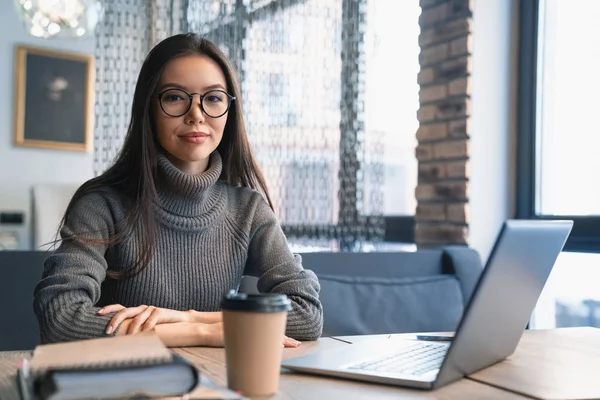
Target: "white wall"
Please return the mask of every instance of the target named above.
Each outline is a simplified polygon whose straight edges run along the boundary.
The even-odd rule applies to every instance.
[[[471,108],[470,219],[469,244],[478,251],[485,262],[490,252],[503,221],[514,216],[516,144],[516,90],[518,47],[517,37],[518,29],[518,0],[475,0],[473,10],[472,102]]]
[[[0,86],[2,90],[0,94],[0,211],[8,209],[30,212],[30,187],[35,184],[52,182],[61,183],[82,182],[93,176],[93,155],[88,153],[19,147],[13,145],[14,86],[15,76],[15,46],[18,44],[84,53],[93,54],[95,46],[93,37],[73,40],[59,39],[40,39],[27,35],[14,9],[13,0],[1,0],[0,5]],[[0,231],[15,228],[0,225]]]

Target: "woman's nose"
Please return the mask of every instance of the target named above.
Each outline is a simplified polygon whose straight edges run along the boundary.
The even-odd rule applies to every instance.
[[[203,112],[201,106],[201,100],[199,94],[198,96],[194,95],[192,98],[192,104],[186,116],[189,120],[187,122],[191,123],[204,122],[206,117]]]

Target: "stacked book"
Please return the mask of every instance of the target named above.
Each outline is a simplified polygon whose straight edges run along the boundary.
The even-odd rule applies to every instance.
[[[165,347],[158,337],[152,333],[136,335],[95,339],[37,346],[30,361],[24,360],[18,374],[20,388],[23,400],[62,400],[144,398],[195,398],[238,399],[241,397],[233,393],[229,396],[217,387],[209,388],[210,382],[202,381],[197,369],[183,357]]]

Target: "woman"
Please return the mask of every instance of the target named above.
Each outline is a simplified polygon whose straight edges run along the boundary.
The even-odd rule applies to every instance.
[[[60,231],[62,241],[56,252],[47,259],[42,279],[35,289],[34,307],[44,343],[135,333],[153,329],[168,346],[223,346],[222,324],[219,309],[222,296],[239,285],[242,275],[258,275],[258,289],[262,292],[284,293],[293,301],[283,345],[298,346],[300,340],[313,340],[320,336],[322,329],[322,310],[319,298],[319,283],[313,272],[303,269],[300,257],[291,253],[275,216],[264,179],[253,157],[244,127],[239,86],[229,61],[214,44],[193,34],[180,34],[164,40],[150,52],[141,69],[133,100],[131,120],[123,148],[113,166],[100,176],[85,183],[76,192],[65,213]]]

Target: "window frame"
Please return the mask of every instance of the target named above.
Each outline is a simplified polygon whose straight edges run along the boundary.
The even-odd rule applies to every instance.
[[[236,37],[238,52],[235,57],[242,61],[245,55],[242,44],[247,34],[246,29],[254,22],[259,21],[278,11],[288,8],[307,1],[308,0],[274,0],[254,10],[248,12],[243,0],[237,0],[234,13],[222,22],[216,23],[207,35],[208,37],[217,32],[230,29],[237,29],[236,34],[231,36]],[[384,230],[383,241],[395,243],[415,243],[415,215],[385,215],[381,216],[361,215],[358,209],[356,198],[353,199],[345,199],[344,204],[340,204],[339,216],[341,222],[343,213],[359,216],[362,221],[383,220]],[[287,236],[299,238],[305,237],[308,231],[311,237],[327,238],[339,240],[341,250],[352,250],[355,246],[354,236],[345,234],[348,230],[352,231],[353,227],[349,226],[327,224],[321,225],[294,225],[284,224],[282,228]],[[358,29],[358,25],[352,21],[347,21],[348,15],[347,10],[369,0],[342,0],[342,36],[342,53],[351,57],[345,58],[342,67],[342,83],[345,70],[349,70],[348,65],[358,65],[360,54],[357,50],[362,46],[363,33],[357,32],[343,32],[349,29]],[[347,129],[341,129],[340,146],[340,166],[360,164],[355,150],[357,131],[351,128],[354,124],[352,118],[345,123]],[[357,193],[357,180],[353,179],[349,183],[354,186],[346,189],[347,193]],[[357,103],[344,105],[352,115],[356,115]],[[241,28],[235,21],[240,19],[245,22]],[[349,38],[356,37],[360,38],[358,43],[352,42]],[[342,98],[347,85],[342,85]],[[244,79],[242,75],[240,82]]]
[[[516,219],[535,219],[544,220],[569,219],[574,221],[573,228],[563,250],[568,251],[590,253],[600,253],[600,216],[554,215],[545,215],[536,213],[536,206],[537,198],[536,187],[538,171],[536,150],[537,146],[536,117],[537,79],[538,35],[540,0],[520,1],[518,65],[518,81],[517,138],[516,199]]]

